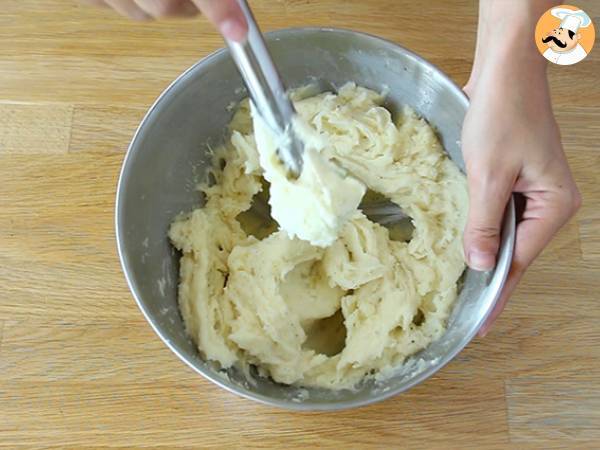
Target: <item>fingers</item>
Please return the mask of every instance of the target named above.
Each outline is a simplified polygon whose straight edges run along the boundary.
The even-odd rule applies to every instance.
[[[169,16],[192,16],[198,14],[200,9],[207,17],[219,30],[223,36],[234,41],[243,41],[247,35],[248,26],[237,0],[81,0],[85,3],[101,6],[109,6],[122,15],[138,20],[144,20]]]
[[[108,6],[104,0],[80,0],[81,2],[82,3],[98,7],[108,7]]]
[[[561,227],[574,215],[581,205],[581,197],[574,184],[558,192],[534,192],[527,195],[527,202],[522,221],[517,225],[514,254],[510,272],[500,297],[490,315],[478,333],[479,337],[484,337],[504,308],[508,300],[524,273],[526,269],[548,244]]]
[[[86,0],[87,3],[92,3],[98,5],[104,4],[110,6],[120,14],[136,20],[148,20],[153,18],[157,18],[173,16],[192,16],[199,13],[198,8],[193,4],[191,0],[95,0]]]
[[[189,0],[133,0],[141,9],[154,18],[185,16],[193,16],[198,14],[199,12],[198,8]]]
[[[132,0],[105,0],[105,3],[116,11],[120,14],[135,20],[148,20],[152,17],[148,14],[141,8]]]
[[[477,166],[468,166],[467,171],[469,194],[469,212],[463,240],[466,260],[468,265],[475,270],[490,270],[494,267],[499,244],[502,219],[506,205],[509,199],[517,174],[510,171],[500,165],[489,163],[481,164]]]
[[[473,93],[476,77],[472,74],[469,80],[465,86],[463,86],[463,90],[467,97],[471,98]]]
[[[237,1],[235,0],[192,0],[194,3],[210,21],[214,24],[224,37],[238,42],[244,40],[246,36],[248,28],[246,21]]]

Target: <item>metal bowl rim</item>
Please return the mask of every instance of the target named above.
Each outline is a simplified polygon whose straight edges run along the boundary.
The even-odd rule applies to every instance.
[[[123,246],[124,236],[120,218],[122,205],[121,200],[122,193],[138,138],[149,119],[158,109],[159,105],[168,98],[171,92],[194,73],[207,67],[216,59],[225,56],[228,52],[226,48],[220,48],[192,65],[170,83],[157,98],[147,112],[137,128],[129,145],[123,161],[118,181],[115,205],[115,225],[117,249],[122,269],[129,288],[139,308],[154,331],[171,351],[181,360],[196,372],[225,390],[243,397],[266,405],[299,411],[328,411],[355,408],[372,404],[385,400],[407,390],[424,381],[446,365],[470,342],[493,309],[508,275],[513,252],[516,225],[514,199],[511,197],[505,214],[501,250],[509,253],[503,258],[510,263],[495,269],[491,283],[500,286],[495,291],[489,309],[481,317],[477,325],[472,332],[464,336],[460,344],[444,355],[438,363],[429,367],[420,374],[399,388],[376,394],[366,399],[317,403],[309,401],[299,402],[271,398],[242,388],[198,367],[173,345],[145,306],[130,274],[129,261]],[[267,41],[292,34],[333,33],[375,41],[395,51],[400,52],[436,73],[463,101],[467,108],[469,103],[468,97],[457,84],[435,65],[413,52],[392,41],[367,33],[342,28],[322,27],[297,27],[282,29],[265,33]]]

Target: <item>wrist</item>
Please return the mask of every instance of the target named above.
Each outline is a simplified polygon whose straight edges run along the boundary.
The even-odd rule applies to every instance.
[[[523,63],[508,61],[513,55],[499,54],[487,59],[477,78],[469,87],[469,92],[472,102],[482,102],[489,107],[495,107],[506,112],[514,117],[534,117],[538,115],[542,116],[543,111],[552,111],[551,101],[548,80],[546,74],[546,62],[539,53],[535,55],[544,62],[540,65],[535,62]]]
[[[501,74],[514,73],[515,75],[531,77],[546,77],[547,60],[538,52],[534,39],[534,33],[527,29],[515,30],[514,33],[503,38],[499,37],[493,39],[484,51],[485,55],[481,71],[493,71]]]
[[[518,73],[533,77],[545,77],[546,61],[538,52],[534,39],[535,26],[540,16],[549,8],[559,2],[551,0],[480,0],[478,33],[475,57],[470,78],[466,86],[469,92],[473,91],[484,69],[501,72]]]

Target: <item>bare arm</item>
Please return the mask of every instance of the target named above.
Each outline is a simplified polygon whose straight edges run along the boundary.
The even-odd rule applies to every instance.
[[[524,272],[562,226],[575,214],[581,202],[581,198],[571,174],[562,147],[559,130],[553,115],[546,72],[546,61],[537,51],[534,40],[534,30],[539,16],[558,2],[545,0],[481,0],[477,45],[472,73],[465,89],[472,101],[463,127],[463,148],[469,185],[470,209],[464,240],[465,255],[470,266],[481,271],[493,268],[498,250],[502,215],[511,193],[519,193],[525,201],[525,208],[517,228],[515,252],[509,278],[501,297],[491,316],[480,331],[480,335],[485,335],[503,308]]]

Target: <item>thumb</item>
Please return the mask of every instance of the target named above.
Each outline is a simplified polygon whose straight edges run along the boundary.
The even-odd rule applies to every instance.
[[[464,244],[464,250],[467,263],[472,269],[483,271],[491,270],[495,265],[499,244],[502,220],[506,206],[512,191],[516,177],[502,172],[494,173],[493,166],[486,169],[475,167],[467,170],[469,197],[469,212],[463,240]]]
[[[237,0],[192,0],[196,5],[208,19],[220,32],[226,38],[238,42],[243,41],[247,35],[248,26],[241,8]]]

